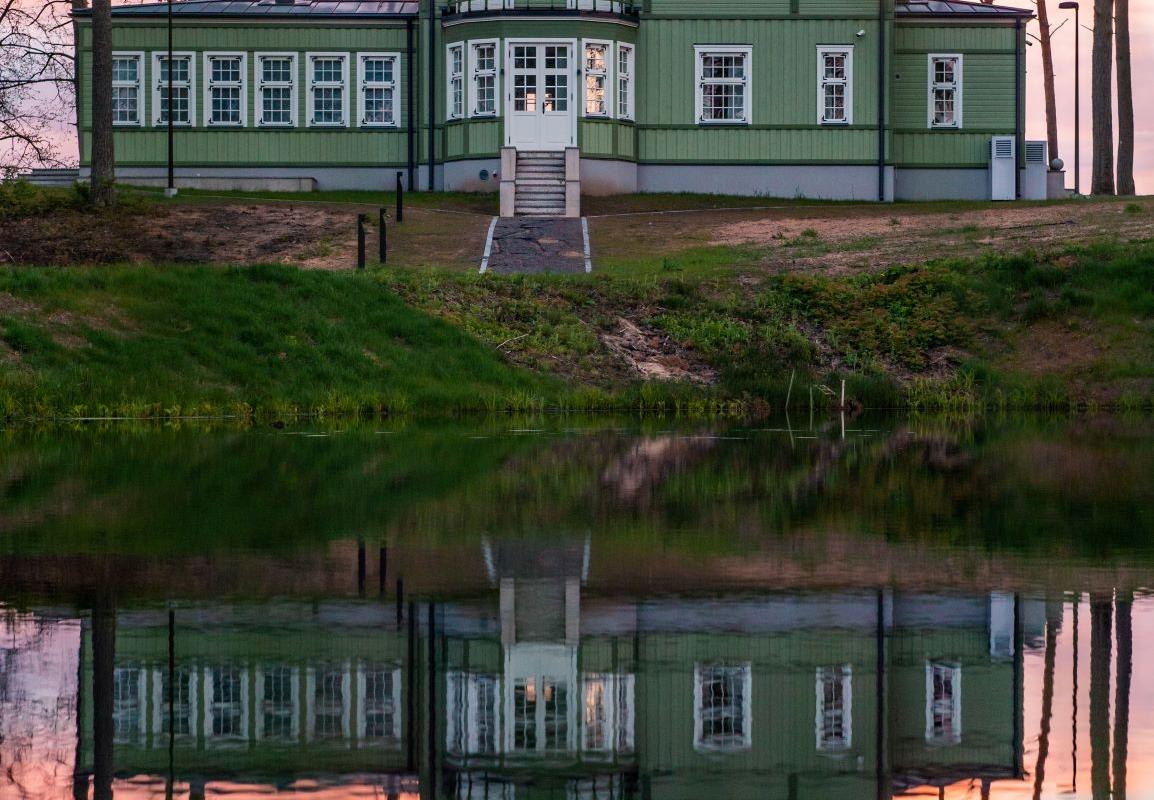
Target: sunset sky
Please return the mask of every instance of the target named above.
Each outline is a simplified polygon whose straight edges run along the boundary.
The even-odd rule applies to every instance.
[[[1131,16],[1131,33],[1135,105],[1135,167],[1138,193],[1154,193],[1154,107],[1144,101],[1151,96],[1144,77],[1154,73],[1154,0],[1130,0]],[[1054,34],[1054,47],[1060,152],[1067,165],[1067,185],[1073,187],[1074,29],[1072,13],[1058,9],[1058,0],[1050,0],[1048,7],[1054,29],[1066,18],[1071,19]],[[1090,75],[1092,40],[1092,0],[1082,2],[1081,69],[1082,107],[1081,111],[1082,151],[1082,190],[1088,191],[1090,182],[1091,120]],[[1046,139],[1040,46],[1033,39],[1027,50],[1027,139]],[[61,131],[59,137],[61,151],[75,158],[76,152],[75,136],[71,131]],[[1003,5],[1032,6],[1031,0],[999,0]],[[1029,31],[1036,34],[1038,24],[1030,22]],[[20,0],[33,5],[40,0]]]

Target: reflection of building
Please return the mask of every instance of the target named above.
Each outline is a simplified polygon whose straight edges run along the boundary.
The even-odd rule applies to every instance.
[[[580,597],[588,559],[584,545],[539,547],[518,543],[489,548],[486,553],[496,597],[417,608],[421,612],[398,627],[389,610],[372,603],[177,610],[174,665],[169,669],[167,613],[124,612],[118,617],[114,665],[109,683],[116,774],[167,776],[201,786],[215,780],[285,785],[304,778],[420,787],[423,796],[462,798],[593,797],[603,798],[884,797],[918,786],[1020,776],[1023,604],[1008,594],[971,597],[880,592],[834,593],[616,602]],[[84,637],[84,687],[91,687],[94,642],[89,629]],[[85,731],[92,730],[92,703],[81,697]],[[86,767],[91,767],[92,742],[82,735]],[[170,723],[176,747],[169,765]]]

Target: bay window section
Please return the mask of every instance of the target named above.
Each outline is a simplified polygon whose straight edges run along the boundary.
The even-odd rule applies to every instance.
[[[153,121],[156,126],[166,126],[168,122],[169,109],[172,108],[172,121],[174,126],[189,126],[194,124],[193,83],[193,57],[191,53],[173,53],[170,65],[167,53],[153,53]],[[170,102],[169,95],[170,76],[172,98]]]
[[[264,126],[292,126],[296,124],[296,55],[287,53],[257,54],[257,70],[259,91],[258,124]]]
[[[463,78],[464,68],[464,47],[461,43],[447,46],[446,70],[447,82],[446,100],[447,104],[446,113],[448,119],[461,119],[464,114]]]
[[[208,125],[222,127],[231,126],[236,127],[244,125],[245,107],[245,55],[241,53],[210,53],[205,55],[206,108],[204,113]]]
[[[634,51],[632,46],[618,43],[617,50],[617,118],[630,120],[634,119],[633,96]]]
[[[497,65],[497,41],[491,41],[476,41],[470,43],[470,68],[471,72],[470,93],[470,101],[471,115],[480,117],[497,116],[497,98],[499,93],[497,83],[498,78]]]
[[[750,124],[751,70],[751,48],[746,46],[709,46],[695,46],[696,58],[696,119],[699,124]]]
[[[309,53],[307,57],[309,87],[308,96],[308,122],[311,127],[342,127],[348,125],[348,101],[347,94],[348,72],[348,55],[343,53]]]
[[[394,127],[398,125],[396,102],[397,75],[399,56],[395,53],[360,54],[358,68],[359,84],[358,106],[360,110],[359,125],[369,127]]]
[[[137,126],[142,124],[141,91],[141,84],[143,68],[143,58],[141,53],[114,53],[112,59],[112,116],[114,125],[123,126]]]
[[[928,77],[929,93],[928,101],[929,115],[929,128],[962,128],[962,58],[961,54],[940,55],[930,54],[929,59],[929,73]]]
[[[585,116],[610,117],[609,76],[612,43],[608,42],[587,41],[584,44]]]
[[[853,46],[845,46],[827,47],[823,46],[818,48],[818,123],[825,125],[845,125],[852,124],[852,74]]]

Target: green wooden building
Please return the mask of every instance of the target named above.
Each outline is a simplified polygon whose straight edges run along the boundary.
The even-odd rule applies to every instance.
[[[1008,198],[1022,195],[1025,24],[1032,14],[1027,10],[955,0],[545,0],[184,0],[173,3],[171,76],[168,59],[169,7],[162,3],[114,7],[114,125],[119,180],[138,183],[163,182],[168,159],[168,95],[172,92],[173,156],[178,185],[297,189],[392,188],[398,172],[409,188],[475,191],[506,189],[509,213],[575,202],[581,193],[703,192],[839,199]],[[81,6],[75,12],[79,86],[78,121],[82,171],[88,167],[91,133],[91,11]]]

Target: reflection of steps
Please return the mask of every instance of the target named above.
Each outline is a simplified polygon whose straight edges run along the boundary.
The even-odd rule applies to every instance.
[[[79,169],[39,168],[34,168],[28,173],[18,176],[36,186],[71,188],[80,178]]]
[[[515,212],[517,216],[565,216],[565,155],[563,151],[545,152],[522,151],[517,153],[517,163],[515,185]]]

